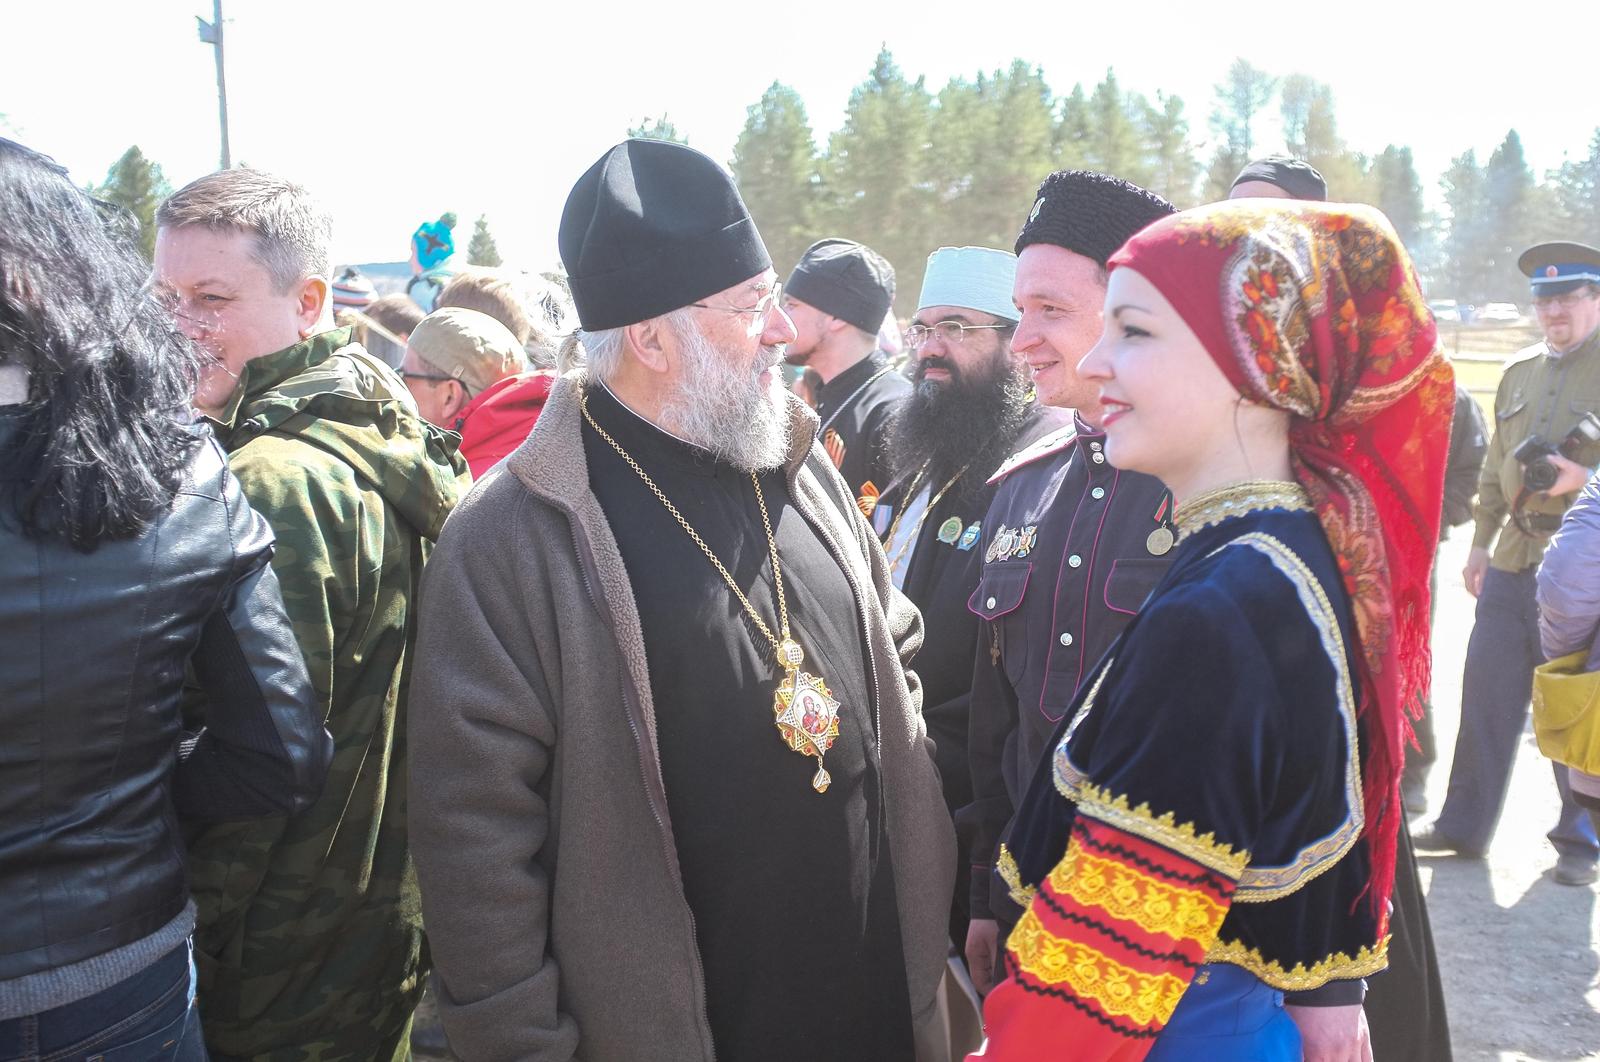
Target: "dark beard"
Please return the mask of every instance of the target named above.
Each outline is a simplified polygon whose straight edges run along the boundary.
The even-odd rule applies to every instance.
[[[921,481],[935,492],[965,467],[961,481],[950,488],[947,498],[966,503],[979,493],[990,475],[1013,450],[1016,437],[1029,408],[1032,389],[1024,369],[1000,353],[983,371],[963,373],[943,358],[937,363],[953,372],[950,381],[941,383],[923,381],[919,365],[914,392],[902,403],[888,430],[887,453],[895,482],[903,482],[927,464],[928,470]]]

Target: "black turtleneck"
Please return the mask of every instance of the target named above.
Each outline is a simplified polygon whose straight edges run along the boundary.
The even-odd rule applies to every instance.
[[[778,548],[792,631],[807,655],[804,669],[823,678],[840,704],[840,735],[824,760],[833,780],[824,794],[810,787],[817,763],[788,749],[774,724],[772,703],[780,674],[772,649],[702,552],[631,468],[586,423],[583,439],[591,484],[618,542],[639,612],[649,668],[660,759],[674,838],[705,968],[708,1014],[719,1058],[726,1060],[910,1059],[913,1054],[903,956],[881,795],[881,779],[865,644],[849,583],[824,542],[793,505],[782,469],[759,475]],[[751,477],[644,422],[602,388],[593,388],[587,405],[594,418],[648,472],[730,572],[770,629],[777,633],[777,607],[767,541]]]

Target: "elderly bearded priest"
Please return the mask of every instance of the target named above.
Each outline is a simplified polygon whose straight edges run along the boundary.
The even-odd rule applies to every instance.
[[[462,1059],[731,1060],[948,1058],[936,1001],[946,953],[945,918],[953,881],[953,838],[919,711],[918,681],[904,667],[922,640],[919,615],[892,587],[884,557],[827,455],[814,442],[817,419],[775,381],[783,344],[795,337],[766,250],[729,176],[707,156],[672,143],[632,139],[610,150],[576,182],[563,214],[559,241],[583,328],[587,366],[560,379],[528,441],[482,480],[447,527],[428,571],[414,712],[413,778],[432,799],[414,809],[413,834],[446,1031]]]

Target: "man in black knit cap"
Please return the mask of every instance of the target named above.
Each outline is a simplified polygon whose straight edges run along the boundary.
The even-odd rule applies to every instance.
[[[767,252],[729,175],[709,157],[679,144],[632,139],[609,150],[576,182],[563,213],[558,240],[582,328],[582,364],[559,379],[530,438],[485,476],[450,521],[429,563],[411,707],[413,784],[429,798],[413,805],[412,837],[445,1028],[462,1058],[919,1061],[951,1055],[938,989],[946,968],[945,912],[953,883],[953,840],[917,704],[917,679],[904,668],[921,641],[920,616],[895,589],[866,522],[815,439],[817,420],[777,379],[783,345],[794,338]]]
[[[869,506],[887,484],[886,428],[896,405],[912,391],[911,382],[876,351],[878,332],[894,301],[895,275],[892,266],[871,248],[842,238],[826,238],[811,245],[796,266],[784,287],[784,308],[795,325],[796,337],[787,347],[787,361],[814,370],[822,380],[814,407],[821,422],[819,438],[859,504]]]
[[[966,605],[979,621],[968,738],[974,802],[957,814],[962,838],[969,842],[971,918],[966,951],[973,982],[986,993],[995,975],[999,943],[1019,915],[995,869],[999,842],[1057,723],[1073,700],[1081,681],[1132,618],[1166,569],[1173,542],[1170,495],[1155,477],[1117,470],[1106,462],[1097,387],[1079,378],[1076,365],[1100,337],[1108,258],[1134,233],[1175,209],[1166,200],[1132,184],[1094,171],[1058,171],[1045,179],[1016,243],[1018,262],[1013,299],[1021,315],[1010,345],[1024,360],[1041,403],[1071,410],[1074,421],[1012,455],[989,480],[996,491],[982,523],[980,578]]]
[[[1231,186],[1229,198],[1277,198],[1324,201],[1328,198],[1327,183],[1320,171],[1306,161],[1283,155],[1271,155],[1250,163],[1242,169]]]

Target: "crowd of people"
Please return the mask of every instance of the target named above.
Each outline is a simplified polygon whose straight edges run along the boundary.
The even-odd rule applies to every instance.
[[[1492,837],[1530,700],[1563,797],[1555,880],[1581,887],[1596,880],[1600,722],[1561,711],[1600,665],[1600,250],[1566,242],[1522,256],[1545,341],[1509,362],[1489,429],[1445,357],[1410,256],[1380,211],[1329,202],[1315,169],[1278,156],[1248,166],[1229,200],[1185,211],[1116,175],[1074,170],[1045,175],[1010,248],[939,247],[902,328],[892,263],[847,237],[819,238],[781,279],[728,172],[688,146],[634,138],[609,149],[575,182],[560,219],[561,284],[443,267],[453,216],[418,229],[408,292],[380,297],[357,272],[333,272],[328,214],[295,182],[247,167],[202,176],[162,203],[152,264],[116,217],[42,153],[0,139],[0,952],[0,1058],[359,1060],[411,1057],[414,1014],[430,985],[450,1051],[463,1060],[958,1060],[1429,1062],[1451,1058],[1444,994],[1410,831],[1435,751],[1428,696],[1435,548],[1450,526],[1476,522],[1465,581],[1479,601],[1446,806],[1414,846],[1481,858]]]

